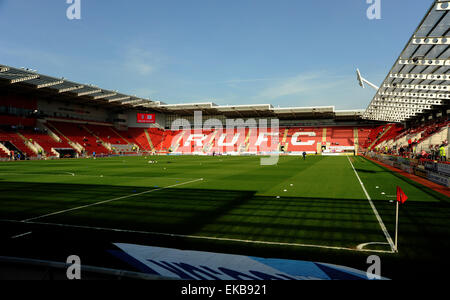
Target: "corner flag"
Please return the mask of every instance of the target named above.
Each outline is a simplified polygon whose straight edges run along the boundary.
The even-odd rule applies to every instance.
[[[401,204],[405,203],[408,198],[401,188],[398,185],[397,188],[397,201]]]
[[[396,214],[396,221],[395,238],[394,251],[397,252],[398,252],[398,232],[399,214],[399,204],[401,204],[405,203],[408,198],[401,188],[398,185],[397,187],[397,195]]]

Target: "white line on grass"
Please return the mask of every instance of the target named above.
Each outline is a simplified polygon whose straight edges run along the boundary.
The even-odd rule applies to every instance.
[[[174,187],[188,184],[203,180],[203,178],[202,178],[190,181],[176,184],[161,188],[155,189],[150,190],[139,193],[132,194],[115,198],[94,203],[86,205],[76,207],[69,209],[59,211],[43,215],[27,219],[20,221],[25,223],[30,221],[39,219],[64,213],[81,209],[98,205],[115,201],[142,195],[158,191]]]
[[[365,249],[363,248],[369,245],[385,245],[389,243],[383,242],[367,242],[369,243],[364,243],[357,246],[357,249],[360,250]]]
[[[37,176],[41,175],[46,176],[75,176],[75,173],[64,172],[62,173],[16,173],[4,172],[0,172],[0,176]],[[109,178],[124,178],[145,179],[155,179],[159,177],[154,177],[132,176],[128,176],[108,175],[104,175],[103,179],[104,178],[108,177]],[[177,180],[182,179],[195,179],[197,178],[187,177],[179,177],[177,178],[173,177],[164,177],[164,179],[173,179]],[[101,175],[99,175],[78,174],[77,177],[91,177],[96,178],[100,176]]]
[[[392,251],[394,251],[394,245],[393,241],[388,232],[378,212],[369,195],[366,189],[349,157],[347,156],[349,162],[352,167],[357,178],[369,202],[376,217],[385,236],[390,246]]]
[[[294,243],[272,242],[268,241],[248,240],[228,238],[225,238],[206,236],[186,235],[178,234],[155,232],[132,230],[110,228],[98,227],[87,226],[81,225],[76,225],[53,223],[38,222],[28,221],[24,221],[6,220],[2,219],[1,222],[24,223],[33,225],[53,226],[89,230],[108,231],[125,233],[129,233],[166,236],[180,238],[201,239],[206,240],[210,240],[223,241],[244,243],[286,246],[301,247],[316,248],[334,250],[341,250],[359,252],[388,253],[394,253],[393,251],[383,250],[374,250],[354,248],[308,244]]]
[[[31,234],[33,232],[27,232],[22,234],[16,235],[11,237],[11,239],[15,239],[21,237]]]

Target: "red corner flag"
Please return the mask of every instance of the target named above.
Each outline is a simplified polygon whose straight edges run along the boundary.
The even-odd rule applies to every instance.
[[[397,201],[401,204],[405,203],[408,198],[401,188],[398,185],[397,188]]]

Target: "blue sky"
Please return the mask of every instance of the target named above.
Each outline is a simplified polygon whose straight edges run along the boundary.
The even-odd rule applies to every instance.
[[[364,0],[159,0],[81,0],[81,20],[70,20],[66,18],[67,0],[0,0],[0,64],[36,69],[43,74],[66,78],[77,82],[94,84],[100,87],[171,103],[200,102],[214,102],[220,105],[271,103],[276,107],[334,105],[338,109],[365,109],[374,95],[373,89],[360,89],[355,78],[355,70],[358,66],[366,78],[380,85],[434,0],[381,0],[382,20],[369,20],[365,14],[370,5]]]

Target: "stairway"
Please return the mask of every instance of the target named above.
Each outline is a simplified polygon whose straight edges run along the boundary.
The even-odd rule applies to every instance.
[[[38,154],[40,149],[43,151],[42,147],[40,146],[35,142],[33,143],[28,139],[20,133],[18,131],[17,134],[23,141],[26,147],[32,151],[33,153],[37,155]],[[27,153],[28,156],[31,153]],[[33,145],[36,144],[37,144],[37,146]],[[25,152],[27,152],[26,150]]]
[[[203,152],[206,153],[208,153],[210,150],[212,146],[212,144],[218,132],[217,130],[215,131],[214,131],[211,138],[206,144],[203,148]]]
[[[358,155],[359,147],[359,137],[358,128],[353,128],[354,144],[355,150],[355,154]]]
[[[246,153],[247,151],[248,153],[249,146],[250,148],[250,144],[249,142],[252,129],[250,127],[249,130],[245,140],[244,141],[243,145]]]
[[[155,150],[154,146],[151,140],[150,134],[149,134],[147,129],[145,127],[144,131],[147,141],[151,148],[151,151],[154,152]]]
[[[286,128],[284,132],[284,135],[281,142],[281,145],[284,146],[284,151],[287,152],[288,150],[289,143],[286,143],[286,142],[288,135],[289,129]]]
[[[60,135],[57,137],[61,136],[66,139],[70,146],[74,148],[78,153],[82,153],[86,149],[78,143],[74,142],[71,140],[60,131],[52,124],[51,123],[47,123],[47,127],[50,127]]]
[[[185,130],[184,132],[183,130],[180,136],[176,142],[175,147],[176,148],[172,149],[172,152],[176,152],[178,149],[180,145],[180,141],[181,141],[185,134]]]
[[[98,136],[92,131],[90,129],[83,125],[81,125],[81,127],[91,134],[93,136],[98,140],[101,142],[102,146],[103,146],[110,151],[112,150],[111,145],[108,143],[106,143]]]
[[[388,126],[387,126],[385,130],[383,132],[375,141],[370,144],[372,145],[369,145],[368,150],[370,151],[377,143],[392,127],[394,125],[390,125]]]

